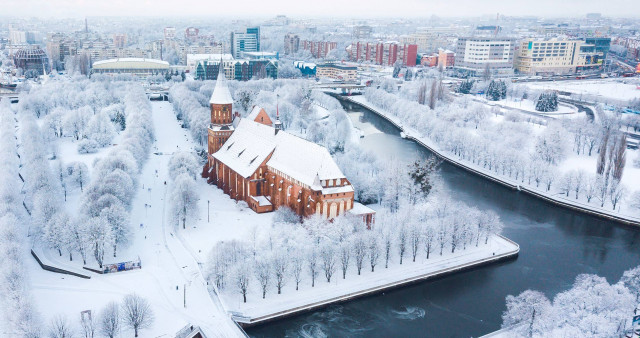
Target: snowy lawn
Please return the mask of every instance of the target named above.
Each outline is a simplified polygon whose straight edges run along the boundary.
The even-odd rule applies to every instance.
[[[530,88],[538,90],[552,89],[570,92],[574,94],[573,96],[579,99],[582,95],[587,100],[587,96],[597,98],[599,102],[610,100],[628,101],[640,97],[639,80],[631,79],[622,80],[620,79],[603,79],[601,80],[580,80],[572,81],[542,82],[538,83],[532,82],[527,84]]]
[[[357,275],[355,266],[352,264],[347,272],[346,279],[342,279],[342,273],[339,268],[328,284],[321,271],[315,282],[315,287],[311,287],[311,280],[309,274],[304,274],[298,291],[295,290],[295,282],[290,279],[284,287],[281,294],[276,294],[274,289],[270,288],[265,299],[262,299],[261,288],[255,278],[251,280],[247,297],[247,303],[243,303],[242,295],[233,285],[229,285],[221,292],[225,307],[241,321],[257,319],[292,309],[308,306],[342,297],[349,296],[371,289],[388,287],[406,280],[410,280],[417,277],[437,274],[442,271],[460,266],[477,264],[496,256],[515,253],[519,250],[517,245],[499,236],[492,236],[486,246],[482,242],[478,247],[469,246],[463,251],[461,246],[453,255],[447,246],[442,256],[439,255],[439,248],[430,254],[430,258],[426,260],[426,256],[421,247],[416,262],[412,262],[410,253],[405,253],[403,265],[399,264],[398,257],[392,256],[388,269],[384,268],[384,256],[380,257],[373,273],[366,258],[361,275]]]
[[[196,259],[175,234],[175,228],[168,223],[168,206],[165,202],[169,181],[167,165],[171,154],[177,150],[193,150],[193,145],[186,130],[181,128],[169,102],[154,102],[152,106],[156,140],[152,151],[163,155],[151,155],[140,173],[138,190],[132,203],[131,218],[132,239],[130,247],[119,250],[117,258],[113,258],[110,251],[105,258],[106,264],[141,258],[142,269],[104,275],[90,273],[91,279],[83,279],[42,270],[34,259],[26,260],[33,286],[33,295],[40,312],[48,319],[63,313],[75,324],[79,322],[80,311],[87,310],[99,311],[110,301],[120,302],[126,294],[134,292],[148,299],[156,318],[151,328],[141,332],[144,337],[172,336],[187,323],[201,326],[208,336],[228,337],[241,335],[216,298],[209,295],[206,283]],[[70,263],[67,256],[59,257],[56,251],[48,250],[47,255],[50,259],[59,261],[61,265],[71,265],[78,269],[82,268],[82,260],[78,256]],[[67,200],[67,209],[72,210],[78,208],[79,190]],[[73,156],[61,151],[62,162],[70,161],[64,155],[93,162],[87,157],[77,155]],[[222,226],[218,226],[210,235],[223,234]],[[201,236],[202,241],[214,241],[214,237]],[[225,212],[214,212],[213,217],[224,217]],[[184,304],[184,289],[186,284],[186,308]],[[213,210],[224,205],[213,203]],[[235,209],[230,209],[229,214],[235,213]],[[96,265],[91,259],[88,265]],[[102,156],[103,151],[94,156]]]

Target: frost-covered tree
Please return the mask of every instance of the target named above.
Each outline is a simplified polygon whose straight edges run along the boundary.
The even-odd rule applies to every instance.
[[[307,260],[308,270],[309,268],[309,274],[311,278],[311,286],[314,287],[315,285],[315,280],[317,277],[319,268],[318,264],[318,260],[319,256],[318,250],[315,244],[312,244],[312,245],[309,249],[306,256]]]
[[[249,262],[245,260],[243,260],[235,267],[233,275],[234,283],[238,291],[243,297],[243,302],[246,303],[248,290],[250,284],[251,268],[252,268]]]
[[[99,330],[101,334],[109,338],[115,338],[119,334],[121,326],[121,322],[120,311],[119,306],[117,302],[111,302],[104,307],[100,313],[99,322]]]
[[[67,164],[67,180],[70,186],[78,186],[83,193],[85,187],[90,181],[90,176],[89,171],[87,165],[81,162],[71,162]]]
[[[378,262],[380,255],[380,247],[381,247],[379,239],[375,234],[368,234],[368,242],[367,240],[368,250],[369,264],[371,268],[371,272],[374,272],[376,266]]]
[[[201,166],[198,161],[195,155],[189,152],[184,151],[174,152],[169,162],[169,173],[170,177],[178,177],[180,174],[185,173],[192,177],[195,180],[201,170]]]
[[[256,260],[256,262],[254,266],[254,270],[255,276],[261,288],[263,300],[266,296],[266,294],[269,284],[270,286],[271,274],[271,263],[270,259],[265,258],[261,258]]]
[[[536,291],[528,290],[517,296],[508,295],[506,300],[507,306],[507,310],[502,314],[503,324],[503,328],[509,328],[520,335],[527,337],[542,336],[547,332],[549,323],[546,322],[546,318],[552,311],[551,302],[541,293]]]
[[[196,220],[198,216],[199,210],[197,202],[199,198],[196,190],[196,186],[193,178],[186,173],[182,173],[176,177],[172,185],[169,199],[171,202],[171,213],[172,221],[177,225],[182,224],[184,230],[186,228],[186,224]]]
[[[109,117],[106,113],[102,112],[96,114],[92,116],[87,125],[86,130],[86,134],[88,138],[95,141],[100,147],[104,147],[110,144],[116,134],[115,129]]]
[[[150,305],[146,299],[134,293],[126,295],[121,306],[123,324],[133,330],[134,330],[134,336],[138,338],[139,331],[152,326],[154,319],[154,315]]]
[[[52,319],[49,325],[48,336],[52,338],[71,338],[73,335],[73,330],[71,325],[66,317],[61,315],[58,315]]]
[[[281,294],[282,287],[286,284],[289,271],[289,254],[281,248],[277,249],[272,258],[271,266],[273,270],[275,282],[276,289],[278,294]]]
[[[323,242],[320,247],[319,254],[321,262],[321,266],[328,283],[330,283],[332,277],[336,269],[336,261],[337,263],[336,251],[333,246],[333,243]]]

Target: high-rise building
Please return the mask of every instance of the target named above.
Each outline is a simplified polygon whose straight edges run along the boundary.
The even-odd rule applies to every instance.
[[[114,34],[113,37],[113,43],[115,48],[123,48],[126,46],[127,42],[127,35],[125,34]]]
[[[513,38],[491,37],[469,37],[458,39],[455,57],[455,69],[473,76],[477,76],[483,74],[488,70],[497,75],[508,75],[513,73],[514,59],[515,41]]]
[[[371,37],[372,30],[372,26],[362,25],[358,25],[360,26],[355,26],[353,29],[353,38],[356,39],[366,39]]]
[[[313,56],[313,57],[318,58],[325,58],[328,53],[333,49],[337,48],[337,42],[321,41],[312,41],[304,40],[300,43],[303,50],[309,50]]]
[[[185,38],[187,41],[194,42],[198,40],[199,30],[198,28],[193,27],[189,27],[185,29]]]
[[[165,27],[164,30],[164,39],[167,40],[175,39],[176,33],[176,28],[174,27]]]
[[[285,35],[284,40],[284,50],[285,54],[289,55],[292,54],[297,53],[299,49],[300,41],[299,37],[297,34],[289,33]]]
[[[395,42],[375,43],[361,42],[359,41],[351,44],[347,49],[349,56],[352,61],[360,62],[369,61],[379,65],[391,66],[395,64],[396,61],[400,61],[406,66],[415,66],[417,59],[417,45],[413,44],[399,44]]]
[[[247,28],[245,33],[231,32],[231,54],[236,58],[241,57],[241,52],[256,52],[260,51],[260,27],[253,27],[251,28]]]

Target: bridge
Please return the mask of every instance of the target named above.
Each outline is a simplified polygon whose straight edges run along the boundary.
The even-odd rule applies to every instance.
[[[145,92],[149,100],[162,101],[168,101],[169,87],[157,86],[151,86],[146,88],[145,87]]]
[[[327,90],[332,90],[341,91],[342,94],[346,94],[350,95],[356,93],[360,94],[362,90],[366,87],[365,85],[350,83],[317,83],[312,86],[313,89]]]

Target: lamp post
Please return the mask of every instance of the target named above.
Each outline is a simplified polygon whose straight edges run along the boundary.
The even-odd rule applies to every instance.
[[[210,202],[211,201],[207,200],[207,221],[209,224],[209,218],[210,220],[209,214],[210,216],[209,210],[209,206]]]

